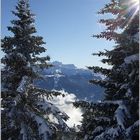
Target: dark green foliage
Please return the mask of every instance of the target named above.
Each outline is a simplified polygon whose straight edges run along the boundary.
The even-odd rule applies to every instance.
[[[80,133],[84,140],[131,140],[138,139],[139,125],[139,106],[138,108],[139,100],[139,42],[138,38],[139,28],[139,14],[136,5],[133,1],[111,0],[111,3],[104,5],[106,6],[97,13],[100,14],[105,14],[109,13],[113,15],[113,18],[107,19],[102,19],[98,21],[106,26],[106,30],[97,35],[92,36],[100,39],[104,38],[107,40],[114,40],[116,44],[112,50],[106,50],[103,52],[95,53],[92,55],[104,56],[107,58],[103,59],[102,58],[102,62],[112,66],[110,69],[103,68],[97,66],[89,67],[89,69],[96,73],[100,73],[106,76],[106,78],[102,80],[90,80],[91,83],[99,85],[105,88],[105,99],[102,101],[96,104],[84,102],[79,102],[75,103],[76,106],[83,108],[84,112],[83,117],[84,117],[83,122]],[[121,31],[117,30],[120,29]]]
[[[54,96],[60,95],[62,93],[48,91],[34,87],[33,84],[34,79],[39,78],[38,72],[41,68],[49,66],[48,62],[50,58],[49,56],[43,57],[38,56],[47,50],[41,45],[45,44],[42,37],[35,34],[36,30],[34,26],[34,15],[30,11],[29,4],[29,0],[19,0],[16,9],[13,13],[17,18],[11,21],[12,25],[7,29],[14,34],[11,36],[7,36],[2,39],[1,43],[2,50],[5,54],[1,61],[4,65],[2,69],[2,89],[1,93],[2,101],[2,107],[3,109],[1,113],[2,119],[1,130],[1,134],[2,140],[47,140],[51,138],[55,135],[56,131],[68,131],[69,129],[65,123],[68,117],[65,113],[63,113],[56,107],[51,103],[47,101]],[[50,119],[49,115],[53,115],[58,121],[58,123],[54,122]]]

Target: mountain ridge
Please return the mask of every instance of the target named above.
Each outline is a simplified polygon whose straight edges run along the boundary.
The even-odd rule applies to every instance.
[[[86,69],[78,68],[73,64],[64,64],[60,62],[56,61],[52,62],[53,67],[50,67],[52,68],[42,70],[41,73],[43,76],[45,80],[37,80],[35,83],[35,85],[45,89],[52,90],[63,90],[69,93],[72,93],[76,95],[78,99],[93,101],[97,101],[103,99],[103,93],[104,89],[99,86],[93,85],[89,83],[89,79],[90,80],[94,78],[97,79],[101,79],[100,75],[95,74],[90,71],[91,70]]]

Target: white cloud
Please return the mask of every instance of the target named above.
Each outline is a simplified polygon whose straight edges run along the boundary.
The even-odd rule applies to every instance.
[[[76,100],[76,96],[74,94],[70,94],[62,90],[63,91],[58,91],[65,95],[64,97],[60,96],[55,97],[52,99],[51,100],[52,103],[56,106],[62,111],[64,112],[70,117],[68,121],[66,122],[69,127],[74,127],[72,126],[76,125],[74,126],[81,125],[82,118],[81,114],[82,116],[82,112],[81,109],[77,108],[76,109],[73,105],[73,102],[77,101]]]

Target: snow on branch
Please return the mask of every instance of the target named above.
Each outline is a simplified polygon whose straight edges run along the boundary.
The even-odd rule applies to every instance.
[[[113,128],[114,127],[108,128],[104,133],[103,131],[100,135],[96,136],[94,140],[106,140],[104,139],[109,140],[116,140],[118,136],[119,137],[123,131],[121,128],[122,127],[117,126],[119,127]]]
[[[36,96],[38,96],[42,98],[42,96],[45,100],[45,97],[47,101],[47,99],[51,99],[55,96],[60,96],[60,95],[64,97],[65,95],[62,93],[58,91],[52,90],[54,91],[45,90],[47,89],[42,89],[37,87],[31,86],[29,86],[29,93],[31,94],[32,93]]]
[[[139,43],[139,32],[138,32],[133,36],[133,40],[138,43]]]
[[[131,136],[136,129],[139,129],[139,120],[137,121],[132,125],[128,128],[126,130],[126,135],[128,138],[131,137]]]
[[[17,89],[17,92],[22,93],[24,93],[26,91],[27,87],[30,83],[30,80],[28,76],[24,76],[23,78],[22,76],[22,79]]]
[[[135,55],[131,55],[125,58],[124,61],[127,65],[128,64],[134,61],[138,61],[137,60],[139,61],[139,54],[133,54]]]
[[[101,126],[97,126],[92,133],[94,135],[98,134],[104,131],[104,128]]]
[[[119,105],[116,111],[115,112],[115,117],[119,126],[121,126],[124,130],[125,128],[125,123],[126,119],[130,118],[130,113],[128,109],[122,100],[120,103],[119,101]]]
[[[52,114],[58,121],[59,124],[62,129],[65,129],[65,131],[69,131],[69,129],[65,122],[67,120],[68,120],[69,117],[68,116],[66,113],[62,112],[54,105],[46,100],[42,101],[39,101],[37,105],[38,105],[39,108],[43,111],[49,113],[47,114]]]
[[[39,136],[42,136],[40,137],[44,140],[48,140],[49,136],[52,136],[52,131],[50,126],[48,126],[50,125],[46,123],[48,122],[44,120],[44,119],[37,115],[32,112],[30,112],[30,113],[32,117],[36,122],[38,126]]]
[[[25,125],[22,121],[21,126],[21,128],[20,133],[22,137],[22,140],[28,140],[27,130]]]

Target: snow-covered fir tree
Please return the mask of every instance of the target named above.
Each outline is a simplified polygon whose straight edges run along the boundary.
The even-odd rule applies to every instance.
[[[48,140],[54,138],[57,130],[67,132],[69,129],[65,122],[68,118],[68,116],[47,100],[52,96],[56,96],[61,94],[56,92],[51,92],[41,89],[37,88],[33,86],[33,82],[35,78],[39,78],[38,71],[41,68],[48,66],[49,56],[43,57],[39,57],[41,53],[45,52],[47,50],[41,45],[45,44],[42,37],[36,35],[36,30],[34,24],[34,15],[31,13],[29,5],[29,0],[18,0],[17,7],[16,5],[16,10],[12,12],[15,15],[16,19],[11,21],[12,25],[7,29],[14,34],[11,36],[5,36],[2,40],[2,51],[6,54],[1,60],[3,64],[2,73],[2,88],[1,95],[2,99],[1,104],[2,110],[1,114],[2,118],[1,131],[1,136],[2,140]],[[53,117],[55,121],[51,121],[52,115]]]
[[[104,8],[99,11],[99,14],[112,14],[111,18],[107,19],[101,19],[99,23],[103,23],[106,27],[106,30],[97,35],[93,36],[99,38],[104,38],[107,40],[114,40],[116,44],[112,50],[105,50],[104,52],[94,53],[94,55],[105,56],[106,58],[101,60],[102,62],[112,66],[110,69],[94,66],[88,68],[96,73],[100,73],[107,77],[103,80],[96,80],[94,79],[90,81],[92,84],[96,84],[101,86],[105,88],[105,100],[95,103],[91,103],[83,101],[76,102],[75,106],[79,107],[79,106],[83,108],[84,112],[83,116],[84,118],[82,124],[81,130],[78,137],[87,140],[139,140],[139,8],[138,1],[134,0],[111,0],[110,4],[106,4]]]

